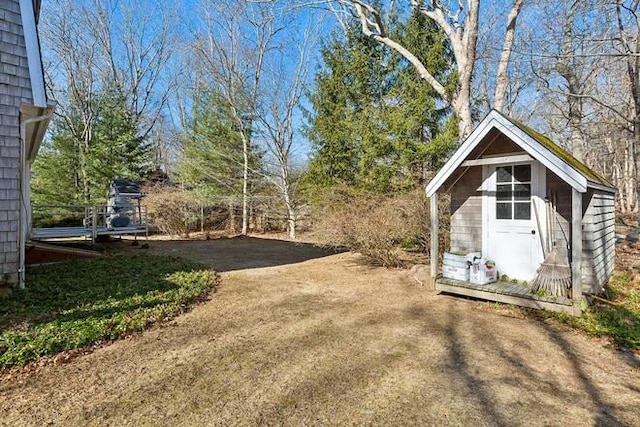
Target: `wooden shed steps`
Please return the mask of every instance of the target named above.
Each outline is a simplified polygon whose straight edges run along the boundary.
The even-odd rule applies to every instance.
[[[554,297],[534,294],[530,289],[518,283],[504,282],[500,281],[484,285],[474,284],[469,282],[439,277],[438,277],[435,283],[437,291],[460,295],[492,301],[517,305],[525,307],[551,310],[573,314],[574,310],[573,300],[565,297]]]

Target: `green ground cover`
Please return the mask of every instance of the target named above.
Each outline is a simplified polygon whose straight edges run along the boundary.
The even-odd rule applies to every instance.
[[[77,260],[29,268],[27,274],[27,289],[13,294],[0,300],[0,369],[20,365],[38,358],[63,351],[87,347],[105,340],[112,340],[174,317],[188,309],[189,305],[204,297],[215,285],[215,273],[206,266],[179,258],[142,255],[118,255],[88,260]]]

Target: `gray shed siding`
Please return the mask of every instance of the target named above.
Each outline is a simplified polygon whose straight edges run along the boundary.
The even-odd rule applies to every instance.
[[[583,196],[583,233],[582,285],[584,293],[600,293],[608,282],[615,265],[615,216],[614,195],[600,190],[589,189]],[[564,257],[568,257],[567,246],[567,239],[571,240],[571,187],[552,172],[547,171],[547,195],[555,194],[557,216],[554,222],[554,228],[556,248]]]
[[[582,263],[583,285],[583,293],[600,293],[608,282],[615,266],[615,217],[614,194],[598,190],[591,189],[583,195],[583,259]]]
[[[546,173],[546,195],[555,201],[555,217],[551,219],[553,230],[554,242],[554,246],[562,258],[568,260],[569,254],[568,246],[571,241],[571,221],[572,203],[571,198],[572,190],[570,186],[547,168]]]
[[[482,168],[478,167],[472,167],[465,172],[451,189],[451,216],[450,233],[451,251],[467,253],[472,252],[480,252],[482,249],[482,193],[479,189],[482,182]]]
[[[19,235],[20,183],[21,144],[20,131],[20,103],[25,102],[32,103],[31,84],[19,5],[19,0],[3,0],[0,5],[0,168],[0,281],[7,279],[14,284],[17,280],[19,253],[18,243]]]

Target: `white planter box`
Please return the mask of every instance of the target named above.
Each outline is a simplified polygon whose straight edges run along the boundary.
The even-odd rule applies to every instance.
[[[442,274],[444,278],[446,278],[465,281],[469,281],[469,268],[465,266],[466,267],[460,267],[447,265],[443,265],[443,270]]]
[[[448,253],[443,253],[443,265],[453,267],[468,268],[468,260],[466,255],[460,255]]]

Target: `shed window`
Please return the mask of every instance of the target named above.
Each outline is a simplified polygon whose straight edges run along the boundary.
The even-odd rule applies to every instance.
[[[497,168],[496,173],[496,219],[502,219],[531,220],[531,165],[515,165],[513,166],[502,166]]]

